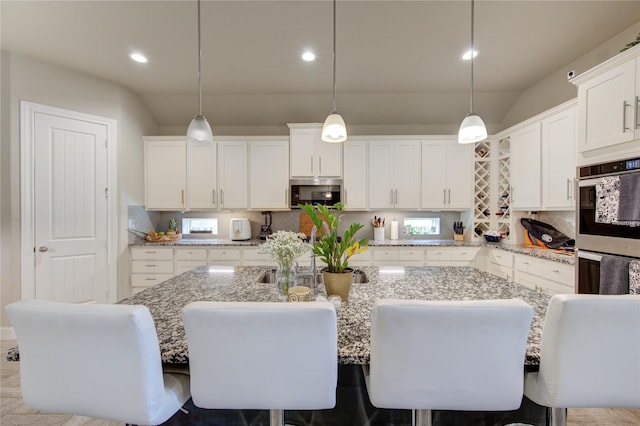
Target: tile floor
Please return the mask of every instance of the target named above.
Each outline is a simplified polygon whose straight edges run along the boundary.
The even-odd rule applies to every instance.
[[[10,362],[5,360],[7,350],[17,345],[15,340],[1,340],[0,379],[0,425],[5,426],[31,425],[78,426],[82,425],[91,426],[109,426],[124,425],[120,423],[70,415],[45,413],[31,408],[24,404],[21,396],[19,362]],[[568,426],[640,426],[640,410],[598,409],[570,409],[568,415]]]

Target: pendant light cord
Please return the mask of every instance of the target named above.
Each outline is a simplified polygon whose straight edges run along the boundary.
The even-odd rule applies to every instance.
[[[471,85],[470,108],[470,113],[473,113],[474,97],[474,38],[474,0],[471,0]]]
[[[201,42],[201,29],[200,4],[200,0],[198,0],[197,4],[198,26],[198,68],[198,80],[199,102],[199,116],[202,116],[202,95],[201,74],[201,59],[202,55]]]
[[[333,0],[333,112],[331,113],[336,113],[336,0]]]

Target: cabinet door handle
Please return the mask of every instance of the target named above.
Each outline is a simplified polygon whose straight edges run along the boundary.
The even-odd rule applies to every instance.
[[[344,189],[344,204],[346,205],[348,204],[347,199],[347,191],[348,190]]]
[[[224,205],[224,193],[223,189],[220,189],[220,204],[222,208]]]
[[[626,120],[626,111],[627,107],[631,107],[633,105],[630,105],[625,99],[623,102],[623,118],[622,133],[624,133],[628,130],[632,130],[627,127]]]
[[[570,189],[571,179],[567,178],[567,182],[566,191],[567,197],[566,195],[567,200],[570,200],[571,198],[570,193]]]
[[[319,175],[322,175],[322,167],[321,156],[319,156]]]
[[[184,190],[185,189],[181,190],[181,203],[184,207]]]
[[[390,203],[392,207],[394,203],[394,192],[392,188],[390,191]]]
[[[214,188],[212,191],[212,205],[214,205],[215,207],[216,201],[216,192]]]
[[[639,120],[638,117],[638,111],[640,108],[639,109],[640,96],[636,96],[635,98],[634,113],[634,129],[637,129],[638,127]]]
[[[452,203],[451,202],[451,200],[450,193],[451,193],[450,188],[447,190],[448,198],[448,204]]]
[[[289,199],[288,192],[288,188],[286,188],[285,191],[285,207],[288,203]]]
[[[395,189],[395,199],[394,203],[396,206],[397,208],[398,200],[398,191],[399,190]]]
[[[312,175],[314,171],[313,156],[310,156],[311,168],[311,173]]]
[[[446,204],[446,189],[443,189],[443,204]]]

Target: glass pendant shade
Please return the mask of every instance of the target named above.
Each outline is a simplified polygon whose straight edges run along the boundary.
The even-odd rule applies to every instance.
[[[187,132],[187,141],[197,143],[213,143],[213,135],[212,130],[206,118],[202,115],[197,115],[193,119],[189,125]]]
[[[340,143],[346,141],[347,137],[347,132],[345,123],[342,117],[338,113],[332,112],[326,119],[323,126],[322,131],[321,139],[326,142],[335,143]]]
[[[463,144],[479,142],[487,138],[487,132],[485,124],[480,116],[474,113],[469,113],[463,120],[460,126],[458,136],[458,143]]]

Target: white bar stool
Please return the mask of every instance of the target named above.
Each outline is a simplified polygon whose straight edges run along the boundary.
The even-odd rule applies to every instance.
[[[381,408],[414,410],[413,423],[421,426],[432,425],[431,410],[498,411],[517,409],[522,402],[525,350],[533,312],[531,307],[522,300],[506,300],[452,301],[379,300],[374,305],[371,323],[371,364],[364,372],[370,399],[374,406]]]
[[[336,401],[337,371],[337,329],[335,308],[328,302],[279,303],[238,302],[194,302],[183,308],[183,316],[188,345],[192,395],[194,404],[199,407],[209,409],[270,409],[270,425],[283,425],[284,410],[311,410],[334,408]]]

